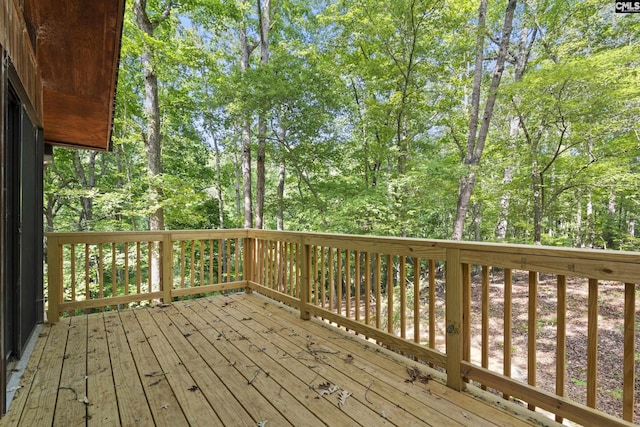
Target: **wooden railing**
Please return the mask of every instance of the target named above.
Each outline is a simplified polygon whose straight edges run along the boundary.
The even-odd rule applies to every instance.
[[[247,230],[197,231],[193,232],[80,234],[48,234],[50,319],[55,321],[57,314],[160,298],[164,303],[180,297],[239,288],[255,291],[299,309],[301,318],[319,317],[447,373],[447,384],[455,390],[477,386],[553,414],[559,422],[564,419],[588,425],[632,425],[637,407],[634,391],[636,372],[636,297],[640,280],[640,254],[622,252],[343,235]],[[158,291],[148,289],[153,270],[153,261],[144,261],[155,250],[159,250],[161,278]],[[98,291],[88,292],[92,280],[97,281]]]
[[[206,230],[204,231],[160,232],[66,233],[47,233],[48,283],[48,319],[54,323],[64,313],[71,315],[95,309],[104,309],[156,300],[168,303],[177,298],[241,288],[247,285],[242,272],[244,260],[243,248],[247,230]]]

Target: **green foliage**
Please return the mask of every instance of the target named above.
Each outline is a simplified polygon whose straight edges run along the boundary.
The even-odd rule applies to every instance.
[[[125,20],[113,137],[113,153],[93,154],[56,148],[54,165],[46,171],[45,213],[49,230],[119,230],[148,228],[148,214],[163,206],[167,228],[201,228],[242,226],[241,123],[249,117],[255,162],[259,114],[267,118],[265,225],[275,229],[278,207],[282,205],[285,229],[440,238],[449,238],[455,216],[458,181],[465,172],[461,162],[468,132],[477,2],[392,1],[359,0],[351,2],[289,0],[273,3],[269,64],[261,64],[255,3],[217,0],[182,0],[174,3],[171,18],[162,23],[152,38],[140,33],[128,6]],[[636,16],[614,14],[612,6],[595,0],[562,2],[534,1],[519,3],[506,68],[467,220],[466,239],[494,240],[498,222],[506,224],[505,241],[639,250],[637,181],[640,177],[640,141],[637,125],[640,114],[640,21]],[[146,172],[144,86],[140,57],[144,44],[152,45],[160,95],[163,175],[152,182]],[[486,69],[483,84],[488,84],[504,12],[504,3],[491,1],[487,18]],[[240,73],[240,30],[243,19],[252,51],[249,70]],[[516,77],[515,66],[523,35],[529,49],[527,66]],[[160,16],[165,2],[148,0],[151,18]],[[286,169],[283,199],[279,200],[277,188],[281,163]],[[164,192],[157,201],[150,188],[159,183]]]

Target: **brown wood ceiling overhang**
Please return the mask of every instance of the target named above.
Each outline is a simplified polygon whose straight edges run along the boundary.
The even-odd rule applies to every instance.
[[[43,82],[44,140],[52,144],[102,150],[109,150],[111,146],[111,137],[125,0],[24,0],[24,14],[34,47]]]

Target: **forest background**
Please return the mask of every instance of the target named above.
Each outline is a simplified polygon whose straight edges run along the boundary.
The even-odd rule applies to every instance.
[[[76,231],[233,228],[243,227],[543,244],[640,250],[636,224],[640,216],[640,14],[617,14],[612,1],[507,0],[442,2],[433,0],[276,0],[236,1],[214,0],[127,0],[111,153],[55,148],[53,164],[46,169],[44,210],[46,231]]]

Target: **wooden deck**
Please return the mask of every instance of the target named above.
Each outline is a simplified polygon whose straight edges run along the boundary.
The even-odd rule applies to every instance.
[[[40,426],[107,425],[226,426],[276,426],[427,425],[520,426],[537,424],[495,404],[491,405],[469,393],[458,393],[446,387],[436,378],[427,383],[409,382],[408,368],[412,362],[317,320],[303,321],[292,311],[257,295],[236,294],[231,296],[197,299],[168,305],[64,318],[57,324],[44,327],[7,415],[0,425]],[[336,392],[321,395],[323,385],[340,387]],[[420,372],[426,376],[428,368],[421,365]]]

